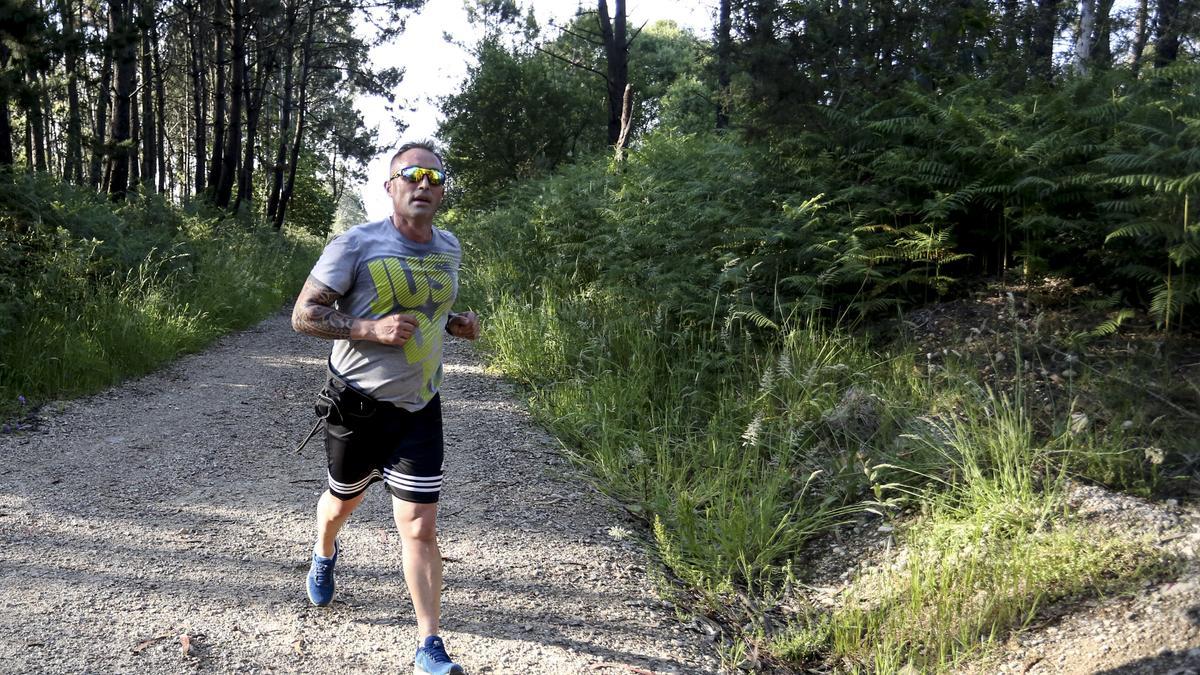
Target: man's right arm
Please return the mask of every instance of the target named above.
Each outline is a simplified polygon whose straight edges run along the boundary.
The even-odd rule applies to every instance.
[[[342,295],[309,276],[296,301],[292,316],[292,326],[298,332],[326,339],[343,339],[368,340],[400,347],[411,337],[417,326],[416,318],[406,314],[392,314],[377,320],[356,318],[335,309],[333,305]]]
[[[353,317],[334,309],[333,304],[341,297],[339,293],[309,276],[306,281],[298,297],[293,310],[292,325],[295,330],[302,333],[328,339],[349,339],[355,322]]]

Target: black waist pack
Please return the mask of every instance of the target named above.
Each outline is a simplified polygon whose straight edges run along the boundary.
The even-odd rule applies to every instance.
[[[353,387],[335,374],[330,372],[325,385],[318,395],[315,407],[316,415],[328,424],[344,426],[369,419],[384,405]]]

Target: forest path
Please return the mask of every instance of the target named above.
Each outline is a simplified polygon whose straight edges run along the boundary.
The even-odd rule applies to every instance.
[[[319,433],[299,454],[293,448],[313,424],[312,401],[322,382],[328,343],[294,333],[284,312],[155,373],[85,399],[55,405],[36,431],[0,436],[0,669],[12,672],[410,672],[417,631],[401,572],[400,550],[385,492],[376,484],[341,536],[337,599],[328,609],[309,606],[303,587],[314,535],[314,504],[324,486],[325,458]],[[439,530],[446,566],[442,633],[453,656],[472,673],[544,673],[717,672],[715,649],[699,633],[686,629],[654,594],[653,565],[627,534],[635,530],[620,507],[593,489],[559,454],[552,438],[532,423],[509,384],[485,372],[470,345],[453,340],[447,345],[444,402],[447,460]]]

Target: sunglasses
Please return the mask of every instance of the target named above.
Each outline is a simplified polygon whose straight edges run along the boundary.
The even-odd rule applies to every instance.
[[[444,184],[447,178],[446,173],[442,170],[417,166],[413,165],[404,167],[398,170],[390,176],[389,181],[398,177],[410,183],[418,183],[427,178],[432,186],[439,186]]]

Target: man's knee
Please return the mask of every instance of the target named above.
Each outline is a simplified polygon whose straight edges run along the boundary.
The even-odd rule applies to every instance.
[[[416,504],[395,500],[393,504],[394,519],[399,532],[403,539],[425,542],[436,542],[436,504]]]

